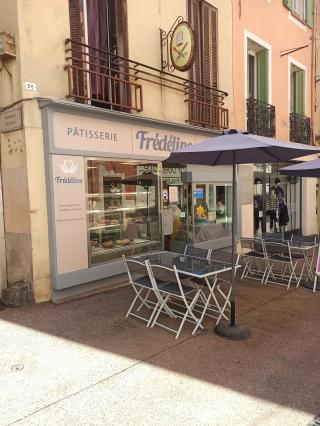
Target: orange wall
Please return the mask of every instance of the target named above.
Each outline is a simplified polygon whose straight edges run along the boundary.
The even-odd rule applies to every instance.
[[[286,56],[280,57],[280,51],[305,45],[311,43],[312,30],[295,19],[289,20],[290,11],[283,5],[283,0],[233,0],[233,73],[235,108],[235,127],[240,128],[246,128],[245,103],[246,94],[245,89],[244,32],[248,31],[258,37],[271,46],[271,57],[272,61],[271,70],[271,103],[276,109],[276,138],[288,140],[289,124],[289,90],[288,65],[289,57],[306,66],[306,92],[305,115],[310,117],[312,109],[311,83],[312,79],[312,46]]]

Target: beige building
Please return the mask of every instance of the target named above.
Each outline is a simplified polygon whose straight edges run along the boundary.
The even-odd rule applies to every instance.
[[[175,244],[180,247],[187,241],[204,244],[212,238],[227,242],[230,234],[230,169],[221,167],[214,173],[208,168],[185,168],[160,170],[160,162],[174,148],[202,140],[233,124],[232,57],[232,2],[223,0],[197,1],[178,0],[174,1],[116,0],[106,2],[92,0],[22,1],[3,0],[0,27],[7,42],[6,49],[12,48],[13,55],[3,55],[0,76],[0,108],[9,120],[1,133],[1,169],[5,225],[3,234],[2,257],[7,259],[2,268],[9,285],[20,280],[32,283],[35,301],[59,300],[77,293],[95,291],[123,271],[121,255]],[[184,71],[174,68],[170,55],[172,32],[177,24],[187,20],[194,27],[194,66]],[[146,173],[153,173],[156,182],[135,181],[131,184],[127,179]],[[223,200],[226,211],[217,219],[216,204]],[[22,126],[9,124],[13,112],[17,121],[22,115]],[[11,42],[10,35],[14,36],[14,49]],[[185,46],[182,55],[191,48]],[[205,233],[201,222],[207,224]],[[7,284],[3,276],[2,287]]]
[[[181,251],[188,241],[201,246],[220,247],[230,244],[231,216],[231,170],[227,167],[162,167],[161,162],[174,149],[201,141],[229,127],[246,128],[245,112],[243,46],[244,27],[260,35],[244,21],[238,9],[241,3],[243,16],[249,11],[249,1],[213,0],[107,0],[1,0],[0,30],[2,43],[0,48],[1,172],[3,201],[0,206],[0,267],[2,287],[21,281],[31,284],[35,301],[59,301],[78,294],[92,292],[114,284],[124,271],[121,256],[162,248]],[[254,180],[252,166],[240,166],[238,218],[240,233],[251,236],[254,231]],[[272,46],[275,41],[263,33],[260,37]],[[295,40],[282,48],[295,47],[300,40]],[[273,9],[278,1],[263,1]],[[311,100],[308,96],[306,113],[310,111]],[[277,128],[281,128],[281,118],[277,114]],[[274,47],[272,60],[280,53]],[[265,31],[270,34],[271,18]],[[312,86],[308,74],[308,90]],[[282,102],[288,104],[287,93]]]

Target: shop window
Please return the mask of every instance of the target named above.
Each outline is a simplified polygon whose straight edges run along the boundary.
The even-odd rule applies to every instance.
[[[228,184],[198,183],[193,185],[193,198],[194,230],[193,241],[198,242],[223,237],[229,235],[231,230],[232,216],[232,185]]]
[[[91,265],[116,258],[120,258],[122,254],[130,255],[154,249],[160,249],[161,232],[160,225],[159,194],[159,172],[157,164],[149,164],[126,161],[88,159],[87,164],[88,192],[87,197],[90,256]]]
[[[301,227],[301,219],[300,215],[301,207],[301,182],[299,178],[291,176],[284,176],[279,173],[279,169],[289,165],[285,163],[269,164],[262,165],[258,164],[254,164],[254,173],[253,177],[254,189],[254,232],[256,236],[260,236],[264,233],[275,233],[291,231],[299,231]]]

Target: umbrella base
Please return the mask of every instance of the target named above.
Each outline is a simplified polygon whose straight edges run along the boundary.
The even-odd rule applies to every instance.
[[[248,327],[239,325],[231,326],[230,323],[221,322],[214,328],[214,332],[219,336],[226,339],[239,341],[248,339],[251,335],[251,331]]]
[[[303,283],[303,285],[305,288],[313,290],[314,284],[314,282],[310,281]],[[315,288],[316,291],[320,291],[320,285],[317,284]]]

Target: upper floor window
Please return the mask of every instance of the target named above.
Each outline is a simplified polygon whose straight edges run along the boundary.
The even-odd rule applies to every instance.
[[[283,0],[285,6],[289,8],[289,9],[295,17],[302,21],[310,27],[314,26],[313,25],[313,0]]]
[[[291,63],[290,68],[290,112],[302,115],[304,115],[305,109],[305,71],[297,66]]]
[[[74,91],[81,102],[85,102],[95,106],[125,111],[129,111],[131,103],[130,98],[130,90],[127,73],[122,61],[117,60],[118,57],[127,57],[128,44],[127,37],[126,0],[69,0],[70,35],[72,40],[73,84]]]
[[[306,16],[306,0],[293,0],[292,3],[292,10],[297,14],[300,19],[305,20]]]
[[[268,92],[269,92],[268,81],[269,68],[268,59],[269,54],[268,50],[261,46],[257,43],[249,39],[248,38],[247,67],[247,95],[249,98],[253,98],[265,103],[268,103],[269,99]]]
[[[212,87],[217,87],[218,75],[217,33],[218,17],[218,10],[204,0],[188,0],[188,13],[190,22],[195,32],[196,44],[196,57],[194,65],[190,72],[190,79],[201,84]]]

